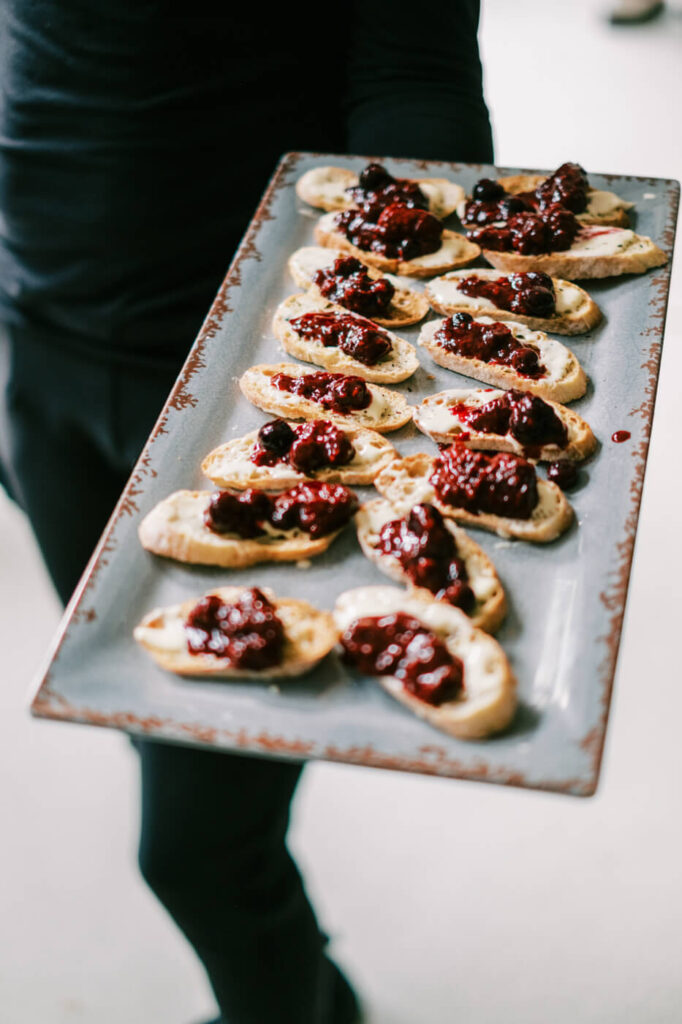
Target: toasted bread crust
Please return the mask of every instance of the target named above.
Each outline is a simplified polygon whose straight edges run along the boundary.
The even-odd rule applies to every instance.
[[[555,277],[565,278],[569,280],[590,279],[597,279],[628,274],[638,274],[667,263],[668,257],[653,241],[645,236],[636,236],[641,246],[631,251],[591,256],[580,251],[574,252],[570,249],[564,251],[535,255],[524,255],[514,252],[499,252],[485,249],[482,254],[492,266],[507,273],[512,272],[540,271]]]
[[[537,479],[539,501],[530,519],[523,519],[499,516],[488,513],[472,513],[462,508],[447,505],[439,500],[429,479],[435,460],[422,452],[393,462],[375,480],[375,488],[398,508],[407,508],[419,502],[428,502],[434,505],[443,515],[462,523],[481,528],[505,538],[513,538],[538,543],[547,543],[553,541],[569,527],[573,519],[573,510],[560,489],[553,482]]]
[[[213,593],[227,603],[235,601],[248,587],[221,587],[178,605],[155,609],[147,614],[134,630],[134,637],[151,655],[162,669],[184,676],[193,676],[255,680],[296,676],[311,670],[330,652],[338,637],[338,630],[330,613],[318,610],[305,601],[291,598],[276,598],[268,588],[260,589],[274,604],[285,631],[285,642],[282,663],[269,669],[260,671],[233,668],[226,659],[207,654],[191,654],[185,645],[184,649],[166,650],[154,645],[154,630],[161,631],[169,623],[183,622],[201,598]]]
[[[417,277],[431,277],[449,270],[468,265],[481,254],[480,247],[461,235],[447,229],[443,229],[443,243],[437,252],[406,261],[385,257],[379,254],[362,250],[353,245],[334,225],[334,214],[328,214],[321,218],[315,228],[315,238],[319,245],[344,251],[386,273]]]
[[[386,357],[372,366],[368,366],[334,346],[326,347],[321,343],[306,339],[296,332],[290,323],[291,319],[312,312],[327,312],[356,317],[361,321],[368,320],[310,291],[290,296],[279,305],[275,313],[272,326],[273,332],[287,353],[303,361],[320,366],[330,371],[356,375],[370,382],[382,384],[398,383],[410,377],[420,367],[414,346],[391,332],[386,331],[393,349]]]
[[[203,513],[213,492],[179,491],[170,495],[151,510],[139,524],[138,535],[142,546],[151,553],[185,563],[209,565],[235,569],[266,562],[280,563],[310,558],[325,552],[341,531],[339,530],[322,537],[313,538],[299,530],[286,531],[286,536],[278,539],[266,534],[263,538],[246,539],[237,536],[214,533],[203,522]],[[178,515],[178,508],[189,505],[188,514]]]
[[[437,364],[459,373],[504,389],[516,388],[528,391],[541,397],[563,403],[580,398],[585,394],[587,383],[586,375],[574,354],[567,348],[568,362],[566,372],[559,378],[550,376],[533,379],[518,374],[512,367],[501,364],[488,363],[480,359],[461,356],[444,348],[433,339],[441,321],[429,321],[422,327],[417,343],[425,348]],[[561,343],[548,339],[543,335],[536,341],[541,360],[544,345],[557,346]]]
[[[402,394],[370,383],[368,387],[372,393],[383,405],[383,410],[379,418],[375,419],[365,410],[355,410],[345,415],[331,412],[313,401],[279,390],[270,383],[271,377],[280,372],[293,376],[314,372],[310,369],[291,363],[261,364],[252,367],[244,373],[239,383],[244,396],[259,408],[282,417],[308,420],[325,419],[343,427],[364,427],[382,433],[387,433],[400,428],[410,421],[412,411]]]
[[[516,680],[503,650],[491,636],[474,626],[464,613],[458,609],[426,598],[423,591],[417,590],[407,593],[396,588],[376,586],[347,591],[337,601],[333,616],[341,633],[357,618],[402,611],[417,618],[445,642],[451,654],[461,659],[464,670],[464,689],[456,699],[434,706],[410,694],[396,677],[378,676],[378,683],[393,697],[415,714],[437,729],[461,739],[480,739],[505,728],[513,717],[516,707]]]
[[[251,463],[250,457],[258,438],[258,431],[254,431],[240,438],[234,439],[216,448],[205,457],[201,466],[203,474],[219,487],[241,489],[254,488],[268,490],[287,489],[307,480],[313,479],[324,482],[358,486],[371,485],[374,478],[398,453],[386,438],[374,431],[361,428],[353,429],[344,428],[344,432],[356,449],[356,457],[346,465],[318,470],[309,475],[299,472],[287,463],[280,463],[273,467]]]
[[[453,534],[458,554],[464,561],[471,584],[475,589],[476,581],[487,580],[489,584],[489,592],[484,599],[477,598],[475,607],[469,617],[474,625],[492,634],[503,621],[507,608],[504,590],[492,562],[479,545],[472,540],[465,531],[450,521],[446,521],[446,527]],[[355,517],[358,540],[365,556],[371,561],[386,575],[397,582],[406,584],[409,591],[415,591],[426,600],[436,600],[429,590],[414,585],[398,560],[392,556],[383,554],[377,547],[377,533],[375,529],[374,518],[377,514],[384,522],[403,517],[405,513],[392,508],[390,503],[382,498],[367,503],[360,508]]]
[[[600,224],[606,226],[629,227],[629,217],[627,211],[633,204],[622,200],[623,206],[601,215],[586,211],[576,216],[584,224]],[[525,192],[534,191],[537,186],[546,179],[544,175],[525,175],[521,174],[497,179],[506,192],[512,195]],[[588,196],[599,191],[588,187]]]
[[[296,190],[298,197],[312,206],[328,211],[334,211],[351,208],[357,206],[346,193],[346,189],[357,185],[359,179],[356,173],[344,168],[327,166],[313,168],[297,179]],[[440,219],[444,219],[455,211],[465,195],[464,188],[444,178],[408,178],[418,184],[427,186],[426,194],[429,204],[429,212]]]
[[[467,404],[467,398],[479,396],[490,402],[504,392],[491,392],[481,389],[453,389],[429,396],[413,409],[413,419],[417,428],[439,444],[448,444],[457,441],[472,449],[502,451],[529,458],[527,451],[521,443],[510,434],[500,435],[478,431],[452,417],[452,429],[448,431],[429,429],[427,419],[429,411],[435,408],[460,403]],[[597,441],[588,423],[572,410],[554,401],[544,399],[553,409],[568,431],[568,444],[564,449],[554,445],[546,445],[532,451],[532,460],[553,461],[565,459],[574,461],[583,460],[596,451]],[[463,431],[467,437],[460,437]]]

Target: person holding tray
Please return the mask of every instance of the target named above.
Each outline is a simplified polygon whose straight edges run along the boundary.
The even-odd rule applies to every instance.
[[[0,428],[1,478],[29,518],[59,596],[69,599],[185,358],[277,159],[288,149],[483,162],[492,161],[492,142],[477,46],[478,0],[458,0],[439,9],[434,27],[412,6],[385,3],[355,4],[333,19],[308,6],[236,7],[223,17],[178,18],[157,5],[106,3],[93,8],[67,0],[11,0],[1,14],[0,201],[0,356],[4,377]],[[361,1018],[358,1003],[349,983],[325,954],[325,941],[285,843],[290,804],[301,772],[301,765],[137,740],[142,774],[141,871],[204,963],[225,1023],[250,1024],[348,1024]]]

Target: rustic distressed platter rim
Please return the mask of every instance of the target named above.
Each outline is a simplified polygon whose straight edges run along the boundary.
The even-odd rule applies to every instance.
[[[192,714],[191,680],[165,690],[164,702],[136,708],[134,699],[104,699],[102,683],[90,690],[74,689],[73,681],[84,657],[101,682],[112,663],[102,659],[98,632],[102,618],[113,615],[107,602],[127,545],[119,546],[120,533],[129,532],[148,508],[147,494],[159,485],[155,452],[161,443],[171,443],[185,420],[206,404],[217,342],[244,307],[244,280],[277,269],[269,245],[288,202],[296,202],[296,218],[311,230],[310,211],[293,198],[295,178],[312,165],[330,163],[360,168],[368,157],[339,157],[326,154],[288,153],[283,157],[265,193],[182,370],[62,620],[37,679],[38,689],[30,709],[37,716],[116,728],[140,736],[219,749],[302,760],[311,758],[583,795],[594,794],[599,777],[625,607],[654,408],[672,261],[644,276],[648,290],[646,314],[636,326],[642,360],[636,372],[637,393],[627,394],[628,412],[621,418],[634,428],[625,498],[621,501],[622,527],[612,542],[610,571],[598,594],[604,626],[593,639],[599,650],[591,685],[580,680],[582,701],[570,730],[562,733],[559,701],[539,709],[529,700],[509,733],[496,740],[475,743],[453,740],[414,719],[369,681],[367,690],[355,681],[350,682],[350,710],[370,711],[383,731],[385,718],[395,743],[365,743],[359,723],[343,729],[344,742],[322,738],[319,721],[306,735],[307,715],[290,716],[286,693],[271,697],[267,688],[255,691],[225,720],[204,713]],[[659,231],[655,240],[672,258],[680,185],[669,179],[590,174],[590,179],[620,192],[658,196],[652,189],[664,189],[664,200],[657,203]],[[485,166],[428,161],[390,160],[387,165],[405,175],[432,172],[466,184],[493,170]],[[554,715],[554,739],[563,745],[549,770],[549,756],[536,744],[547,714]],[[312,682],[288,702],[303,712],[317,699]],[[140,686],[159,671],[139,652]],[[235,702],[236,691],[210,684],[222,707]],[[607,301],[609,282],[598,282],[597,302]],[[266,711],[269,727],[255,727],[260,707]],[[538,173],[534,170],[498,168],[497,174]],[[562,339],[580,356],[581,339]],[[133,645],[128,629],[112,642]],[[281,267],[285,293],[296,290]],[[113,612],[123,617],[120,595],[113,600]],[[300,570],[289,568],[291,582],[303,580]],[[146,561],[142,573],[159,574],[155,565]],[[570,691],[561,710],[573,713]],[[636,228],[647,218],[640,206]],[[463,380],[455,375],[449,386],[460,386]],[[514,545],[515,557],[524,557],[519,544]],[[215,578],[208,586],[225,582],[225,576]],[[175,482],[166,491],[191,484]],[[373,583],[389,583],[377,573]],[[338,691],[338,673],[331,694]],[[289,253],[304,241],[289,245]],[[601,435],[603,453],[608,439]]]

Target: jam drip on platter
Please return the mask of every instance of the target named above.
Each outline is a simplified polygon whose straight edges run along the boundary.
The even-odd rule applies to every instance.
[[[324,408],[340,414],[367,408],[372,400],[372,395],[365,381],[358,376],[320,371],[294,377],[285,373],[276,373],[271,380],[272,385],[277,388],[318,403]]]
[[[291,328],[303,338],[312,341],[318,341],[325,347],[337,347],[346,354],[367,366],[373,366],[392,352],[392,345],[389,336],[369,320],[357,315],[328,312],[310,312],[289,320]]]
[[[407,261],[438,250],[441,245],[443,228],[441,222],[428,212],[394,202],[386,206],[368,204],[336,214],[334,220],[336,228],[355,246],[361,250],[378,254],[388,258]]]
[[[535,212],[516,212],[505,224],[476,227],[467,231],[467,237],[484,249],[496,251],[514,251],[522,255],[534,255],[570,249],[581,227],[574,214],[560,205],[554,204]]]
[[[226,660],[236,668],[251,670],[262,670],[279,664],[282,659],[285,638],[284,629],[273,605],[259,589],[253,588],[242,593],[234,602],[226,603],[218,595],[210,595],[202,599],[190,612],[184,624],[189,652],[193,654],[210,654]]]
[[[399,612],[382,616],[360,618],[352,622],[341,637],[345,661],[367,675],[384,675],[397,677],[409,693],[426,703],[437,706],[460,695],[464,686],[464,669],[461,660],[450,653],[445,643],[417,619],[407,614]]]
[[[475,596],[468,582],[468,575],[464,561],[459,557],[454,536],[447,528],[439,511],[431,504],[423,503],[415,506],[406,518],[389,521],[383,525],[379,533],[378,548],[384,554],[397,559],[408,576],[415,585],[426,588],[438,598],[458,607],[468,613],[472,612],[475,602]]]
[[[470,450],[461,444],[456,443],[441,451],[434,461],[434,467],[430,477],[437,496],[443,504],[465,509],[473,513],[486,513],[520,519],[529,519],[538,502],[537,480],[534,466],[525,459],[506,453],[487,454]]]
[[[434,340],[443,348],[465,358],[475,358],[487,363],[510,366],[518,375],[535,379],[547,374],[546,367],[540,362],[537,350],[518,341],[510,329],[501,322],[487,323],[476,322],[471,315],[466,313],[457,313],[444,319],[441,325],[434,335]]]
[[[540,272],[530,272],[512,274],[497,279],[493,279],[472,275],[457,282],[457,290],[468,296],[486,298],[500,309],[528,316],[546,318],[553,316],[556,311],[556,298],[552,277]]]
[[[332,267],[319,269],[314,276],[313,281],[323,296],[352,311],[368,317],[385,317],[395,293],[395,286],[386,278],[375,280],[370,277],[366,267],[358,260],[351,256],[337,257]]]
[[[266,536],[268,525],[279,531],[301,530],[313,538],[325,536],[343,527],[357,511],[359,501],[353,491],[344,486],[315,481],[300,483],[289,490],[273,495],[252,488],[240,494],[229,491],[220,491],[212,495],[204,514],[204,523],[213,532],[223,534],[235,534],[244,539]]]
[[[258,439],[249,458],[258,466],[273,466],[287,461],[295,470],[309,475],[318,470],[345,465],[351,462],[356,454],[353,444],[342,430],[329,421],[319,420],[291,426],[284,420],[278,418],[263,425],[258,432]]]
[[[589,186],[585,170],[577,163],[565,163],[541,182],[533,191],[515,194],[508,193],[500,183],[491,179],[481,179],[472,189],[472,199],[466,203],[463,221],[464,225],[483,226],[509,221],[512,216],[519,213],[543,211],[552,206],[558,205],[575,214],[584,212],[587,207],[587,191]]]
[[[394,203],[399,203],[410,208],[428,210],[428,200],[420,188],[417,182],[406,179],[396,179],[381,165],[377,163],[369,163],[360,174],[358,184],[346,190],[353,201],[358,205],[370,204],[382,207]]]
[[[469,406],[464,402],[450,406],[451,413],[476,431],[498,435],[509,434],[528,449],[538,449],[546,445],[553,445],[564,449],[568,443],[568,431],[550,404],[538,397],[516,389],[512,389],[482,405]],[[535,451],[529,451],[528,455],[535,455]]]

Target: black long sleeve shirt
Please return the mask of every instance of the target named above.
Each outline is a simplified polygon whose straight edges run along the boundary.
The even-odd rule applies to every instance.
[[[201,4],[193,5],[194,17],[174,18],[170,4],[120,0],[10,0],[0,14],[0,319],[21,324],[57,343],[114,358],[186,347],[194,334],[279,156],[286,150],[365,153],[485,162],[493,157],[490,126],[483,98],[477,44],[478,0],[444,3],[429,18],[414,4],[365,1],[334,6],[332,17],[311,4],[280,5],[270,10],[242,3],[220,18],[201,17]]]

